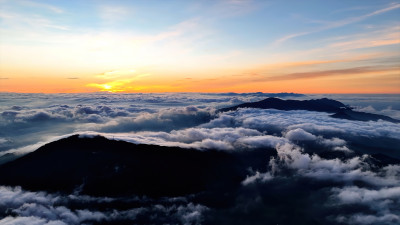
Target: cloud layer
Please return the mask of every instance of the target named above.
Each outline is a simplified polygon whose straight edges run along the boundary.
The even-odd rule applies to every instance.
[[[316,222],[327,224],[396,224],[400,222],[398,205],[400,201],[400,170],[398,146],[400,139],[400,128],[398,124],[382,121],[352,121],[333,118],[327,113],[303,111],[288,111],[256,109],[247,108],[223,113],[216,113],[215,109],[251,100],[259,100],[265,96],[258,94],[182,94],[122,95],[54,96],[59,99],[48,100],[44,94],[29,104],[25,104],[22,95],[9,99],[7,104],[1,107],[0,124],[3,130],[0,137],[0,147],[3,153],[25,153],[36,149],[48,141],[52,141],[77,133],[83,138],[101,135],[111,139],[135,143],[192,148],[202,151],[213,149],[241,155],[247,160],[253,160],[247,153],[275,151],[275,156],[263,159],[263,164],[248,168],[244,171],[247,176],[236,189],[227,188],[225,196],[211,193],[198,193],[177,198],[151,199],[141,196],[129,196],[128,200],[103,197],[84,196],[77,193],[63,194],[30,191],[15,187],[0,187],[0,224],[75,224],[101,222],[171,223],[178,224],[236,224],[245,221],[259,225],[261,220],[282,224],[290,224],[303,218],[304,225]],[[380,103],[380,95],[375,102],[364,96],[341,96],[345,103],[357,107],[359,111],[382,112],[395,116],[399,113],[395,102],[392,107]]]
[[[207,207],[189,202],[186,198],[173,198],[156,201],[146,198],[133,197],[126,199],[122,199],[102,197],[93,197],[74,194],[68,195],[60,195],[50,194],[43,192],[34,192],[23,190],[19,187],[12,187],[0,186],[0,206],[2,219],[0,219],[0,224],[36,224],[40,225],[61,224],[90,224],[96,222],[105,222],[109,223],[116,222],[120,222],[137,221],[147,223],[159,223],[163,221],[167,221],[182,224],[201,224],[203,219],[202,214],[209,209]],[[119,209],[117,204],[123,204],[134,208]],[[97,210],[98,206],[106,209],[104,210]],[[112,210],[106,208],[111,206],[115,206]],[[143,207],[133,207],[139,204]]]

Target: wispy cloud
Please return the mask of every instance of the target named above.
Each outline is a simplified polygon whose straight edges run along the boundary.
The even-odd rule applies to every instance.
[[[257,3],[252,0],[222,0],[216,7],[217,11],[223,16],[233,16],[242,15],[250,12],[257,9],[256,4]]]
[[[51,12],[61,14],[59,13],[64,13],[64,10],[62,9],[63,8],[57,7],[53,5],[42,3],[40,3],[32,1],[19,1],[20,4],[25,6],[39,8],[45,9],[51,11]]]
[[[318,31],[310,31],[306,32],[302,32],[290,34],[283,37],[275,41],[275,44],[280,44],[286,42],[288,40],[298,37],[310,34],[311,33],[316,32]]]
[[[382,46],[400,44],[400,35],[399,31],[400,27],[396,26],[388,29],[378,30],[374,32],[370,32],[356,35],[352,37],[347,37],[345,40],[332,43],[328,47],[332,49],[339,49],[343,51],[347,51],[356,49],[376,47]]]
[[[28,16],[20,13],[10,12],[0,9],[0,17],[4,20],[1,22],[11,27],[10,31],[20,30],[24,30],[31,31],[33,27],[34,28],[50,28],[60,30],[67,30],[71,29],[67,26],[60,24],[54,23],[51,19],[44,17],[40,15],[30,15]]]
[[[312,30],[291,34],[287,35],[275,41],[275,44],[281,44],[291,39],[309,34],[340,27],[344,26],[364,20],[370,17],[385,13],[396,9],[400,8],[400,4],[396,3],[385,8],[366,14],[357,17],[353,17],[342,20],[331,22],[324,26]]]
[[[341,13],[345,12],[354,11],[366,10],[370,8],[366,6],[358,6],[354,7],[346,8],[335,10],[332,12],[330,13],[333,14]]]
[[[102,73],[103,74],[96,75],[96,77],[104,79],[115,79],[120,77],[133,76],[136,71],[137,70],[131,69],[127,70],[115,70]]]
[[[353,67],[355,68],[340,69],[330,70],[314,71],[297,73],[293,73],[277,76],[265,78],[265,80],[275,81],[284,80],[306,79],[325,77],[332,76],[354,75],[361,74],[366,74],[382,72],[388,72],[399,71],[400,67],[393,68],[393,67],[389,68],[371,67]]]
[[[104,5],[99,7],[99,12],[100,16],[104,21],[108,23],[112,23],[123,20],[123,19],[127,17],[127,15],[132,14],[134,13],[133,9],[129,8],[125,7],[127,6],[109,5]]]
[[[399,44],[399,28],[397,24],[386,24],[382,26],[366,27],[361,31],[354,33],[337,36],[331,36],[324,39],[320,39],[316,42],[315,47],[303,49],[294,49],[288,52],[274,54],[269,58],[277,62],[271,65],[265,65],[254,67],[256,71],[266,70],[267,66],[275,68],[274,64],[283,64],[285,67],[290,66],[291,62],[300,62],[297,60],[306,59],[311,59],[306,61],[319,61],[342,62],[344,63],[349,62],[357,63],[357,65],[364,66],[366,61],[382,64],[382,60],[385,60],[384,65],[392,64],[397,65],[400,55],[398,51],[391,51],[384,47],[387,46],[393,46],[392,50],[395,50]],[[360,49],[364,50],[362,54],[360,54]],[[343,65],[339,67],[343,69]],[[313,59],[320,59],[318,60],[311,60]]]
[[[203,20],[215,21],[216,20],[225,19],[234,17],[243,16],[252,12],[262,9],[264,5],[269,4],[265,1],[243,0],[219,0],[215,1],[196,1],[191,7],[192,12],[201,12]]]

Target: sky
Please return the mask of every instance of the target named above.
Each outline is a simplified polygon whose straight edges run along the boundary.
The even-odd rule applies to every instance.
[[[176,1],[103,1],[99,0],[71,1],[0,0],[0,92],[49,93],[116,92],[285,92],[312,93],[400,93],[400,1],[362,1],[258,1],[254,0]]]

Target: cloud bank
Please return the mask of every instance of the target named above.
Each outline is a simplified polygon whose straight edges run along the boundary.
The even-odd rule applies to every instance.
[[[24,104],[21,95],[11,101],[15,103],[1,106],[0,117],[0,147],[3,153],[25,153],[36,149],[47,142],[77,134],[84,138],[101,135],[111,139],[135,143],[192,148],[202,151],[217,150],[241,155],[245,160],[254,160],[249,153],[264,152],[274,152],[273,156],[259,159],[264,163],[248,167],[238,188],[227,187],[225,195],[217,195],[213,193],[196,193],[176,198],[152,199],[142,196],[129,196],[128,200],[105,197],[83,196],[78,193],[64,194],[28,191],[17,187],[0,186],[0,224],[68,224],[125,222],[142,223],[205,224],[239,224],[245,221],[254,224],[263,224],[259,221],[269,221],[273,224],[310,224],[314,223],[329,224],[400,224],[398,204],[400,203],[400,154],[397,148],[400,138],[400,128],[398,124],[384,121],[352,121],[333,118],[327,113],[304,111],[285,111],[270,109],[243,109],[217,114],[215,109],[244,102],[250,99],[257,100],[264,97],[257,94],[182,94],[178,95],[160,94],[115,95],[107,96],[98,95],[58,97],[65,101],[62,105],[58,99],[48,103],[43,95],[31,104]],[[383,112],[395,118],[399,111],[394,102],[392,108],[368,100],[371,96],[354,97],[342,96],[347,102],[363,102],[357,110],[376,113]],[[19,140],[13,134],[20,133]]]

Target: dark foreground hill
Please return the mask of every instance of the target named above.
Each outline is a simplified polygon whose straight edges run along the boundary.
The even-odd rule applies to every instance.
[[[31,190],[41,190],[70,192],[81,189],[82,193],[93,195],[104,195],[111,196],[131,194],[154,196],[176,196],[196,193],[207,190],[217,190],[223,187],[235,187],[245,178],[246,168],[250,166],[244,157],[220,151],[203,151],[173,147],[167,147],[151,145],[134,144],[121,141],[109,140],[103,137],[81,138],[76,135],[46,145],[23,157],[0,166],[0,185],[18,185]],[[265,165],[265,160],[276,152],[272,150],[268,151],[254,152],[254,159],[250,160],[252,166]]]
[[[204,191],[223,192],[236,187],[245,179],[249,168],[260,171],[267,169],[265,165],[270,158],[276,155],[276,149],[260,149],[228,151],[184,149],[177,147],[168,147],[152,145],[136,144],[120,141],[110,140],[100,136],[96,136],[92,138],[83,138],[75,135],[70,137],[44,145],[37,150],[13,161],[0,165],[0,185],[20,186],[30,190],[43,190],[70,193],[77,190],[85,194],[111,196],[136,195],[159,196],[178,196],[196,193]],[[339,155],[329,150],[319,150],[319,154],[327,158],[340,158],[345,159],[346,155]],[[391,157],[382,158],[379,154],[375,156],[381,166],[395,162],[399,161]]]
[[[400,123],[400,120],[394,119],[390,117],[386,116],[369,113],[354,111],[349,107],[338,101],[330,99],[324,98],[320,99],[304,100],[284,100],[277,98],[267,98],[258,102],[244,103],[236,106],[225,108],[219,110],[220,112],[224,112],[234,110],[241,108],[256,108],[267,109],[290,110],[302,110],[322,112],[333,113],[332,117],[336,118],[352,120],[365,121],[372,121],[383,120],[396,123]]]

